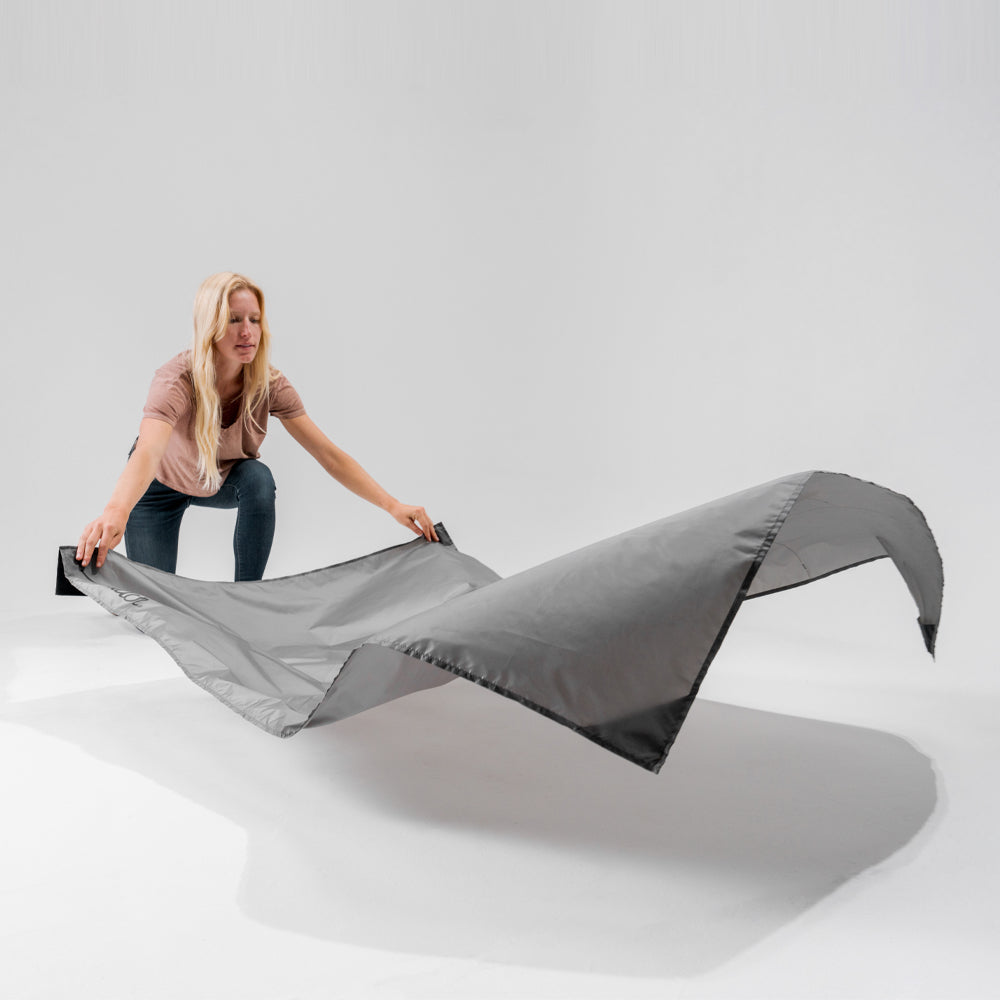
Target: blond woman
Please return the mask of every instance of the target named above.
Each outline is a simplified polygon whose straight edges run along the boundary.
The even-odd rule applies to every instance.
[[[269,415],[278,417],[292,436],[343,486],[389,513],[395,520],[431,541],[438,541],[431,521],[422,507],[403,504],[390,495],[352,458],[331,442],[308,416],[300,398],[285,376],[270,365],[270,336],[262,290],[244,276],[227,272],[211,276],[201,285],[195,300],[193,346],[156,370],[137,437],[126,466],[103,513],[85,527],[78,542],[77,557],[85,567],[95,555],[97,568],[124,537],[129,558],[172,573],[176,570],[179,529],[184,512],[190,505],[238,509],[234,538],[235,580],[261,580],[271,548],[275,524],[275,485],[269,469],[259,459],[259,448],[266,434]]]

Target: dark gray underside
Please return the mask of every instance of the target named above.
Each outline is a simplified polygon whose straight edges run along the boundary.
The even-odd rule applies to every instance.
[[[252,583],[194,581],[158,571],[111,553],[102,570],[80,569],[71,546],[60,548],[59,592],[82,592],[159,642],[190,678],[256,725],[278,736],[290,736],[305,726],[333,722],[410,693],[464,677],[534,709],[647,769],[659,770],[741,601],[802,584],[874,559],[891,558],[911,591],[928,651],[933,652],[943,587],[940,555],[922,514],[906,497],[839,473],[807,472],[782,478],[630,531],[504,579],[451,544],[430,544],[420,539],[331,567],[291,577]]]

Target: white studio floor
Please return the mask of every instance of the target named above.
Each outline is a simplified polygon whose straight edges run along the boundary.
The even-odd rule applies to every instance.
[[[880,593],[885,577],[867,568],[743,608],[661,775],[650,775],[518,705],[461,680],[282,742],[247,724],[187,680],[157,645],[87,600],[51,597],[0,621],[0,794],[4,803],[0,865],[0,996],[18,998],[558,997],[976,998],[1000,996],[997,900],[997,695],[968,682],[960,664],[926,658],[904,593],[880,636],[859,606],[860,638],[819,631],[801,613],[825,586],[828,598],[859,582]]]

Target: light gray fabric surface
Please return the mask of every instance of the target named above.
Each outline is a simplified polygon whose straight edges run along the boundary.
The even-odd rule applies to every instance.
[[[80,569],[71,546],[60,549],[60,572],[66,582],[159,641],[190,677],[240,714],[275,735],[289,736],[304,726],[335,721],[406,694],[461,676],[521,702],[647,769],[658,771],[742,600],[795,586],[876,558],[891,557],[914,596],[927,649],[933,650],[943,591],[941,561],[925,519],[906,497],[842,474],[805,472],[764,484],[610,538],[505,579],[449,544],[430,544],[420,539],[343,564],[288,578],[251,583],[217,583],[189,580],[144,567],[112,552],[102,570]]]

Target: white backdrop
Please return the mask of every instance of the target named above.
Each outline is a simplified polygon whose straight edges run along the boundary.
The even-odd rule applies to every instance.
[[[0,795],[9,815],[0,852],[3,967],[17,996],[177,997],[196,981],[213,996],[513,996],[615,997],[996,996],[997,682],[993,597],[997,434],[1000,6],[990,2],[601,2],[57,3],[0,0],[0,255],[6,367],[3,510],[9,552],[0,595]],[[276,356],[318,423],[402,500],[424,504],[466,550],[504,574],[714,497],[808,467],[848,472],[909,494],[925,512],[942,548],[947,585],[936,665],[924,655],[909,594],[885,562],[746,605],[732,629],[668,764],[656,779],[482,688],[457,683],[287,742],[271,741],[183,680],[163,650],[87,601],[51,598],[56,554],[104,506],[135,434],[152,371],[188,343],[193,294],[205,275],[231,268],[265,288]],[[402,527],[331,482],[276,424],[262,451],[279,483],[279,526],[268,575],[311,569],[408,539]],[[181,573],[229,578],[231,512],[190,510],[182,536]]]
[[[390,3],[84,6],[17,2],[2,7],[3,273],[8,367],[5,510],[17,572],[4,574],[9,603],[50,591],[56,545],[71,542],[104,505],[134,437],[152,370],[188,343],[192,295],[206,274],[229,268],[251,275],[266,291],[277,362],[301,392],[311,416],[393,493],[444,520],[459,544],[504,574],[713,497],[805,467],[845,471],[905,492],[923,508],[944,552],[948,582],[941,650],[965,641],[987,610],[987,579],[998,550],[990,524],[994,486],[998,196],[997,5],[972,3],[836,4]],[[262,453],[279,480],[279,525],[269,576],[309,569],[407,539],[403,529],[329,480],[276,424]],[[181,573],[224,578],[231,572],[227,513],[191,511],[182,538]]]

